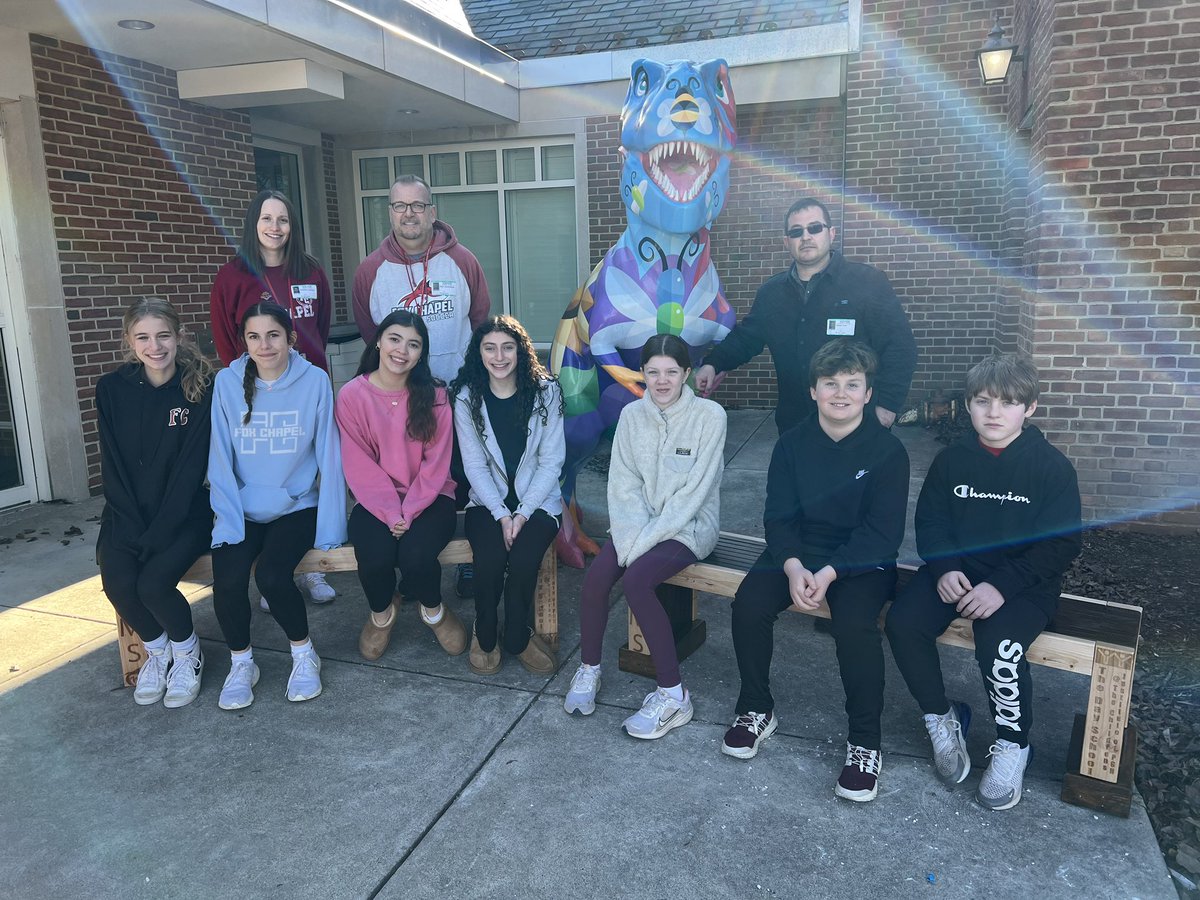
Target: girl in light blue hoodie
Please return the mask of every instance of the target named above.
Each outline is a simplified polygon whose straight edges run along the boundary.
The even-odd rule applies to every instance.
[[[296,336],[289,314],[275,303],[261,302],[247,309],[240,328],[248,352],[219,373],[215,379],[208,475],[215,518],[212,540],[214,609],[232,656],[231,670],[220,694],[219,707],[232,710],[250,706],[259,674],[250,645],[249,575],[256,562],[255,581],[263,595],[270,598],[270,611],[290,639],[293,664],[286,691],[289,701],[310,700],[321,693],[320,662],[310,641],[304,601],[293,580],[293,572],[309,548],[332,549],[346,541],[346,494],[333,411],[333,391],[328,375],[302,358],[293,348]]]

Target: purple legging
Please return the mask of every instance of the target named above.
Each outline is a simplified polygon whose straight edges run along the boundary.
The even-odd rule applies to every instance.
[[[655,587],[698,560],[693,552],[679,541],[669,540],[658,544],[632,562],[627,568],[619,566],[612,542],[606,543],[586,573],[581,592],[581,658],[584,663],[595,666],[601,663],[603,637],[609,614],[609,595],[616,582],[622,579],[625,597],[640,626],[655,667],[657,684],[661,687],[671,687],[682,683],[671,623],[655,593]]]

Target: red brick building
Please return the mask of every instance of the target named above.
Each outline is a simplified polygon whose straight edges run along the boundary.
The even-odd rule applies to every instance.
[[[418,169],[434,182],[439,208],[486,265],[497,306],[538,324],[550,321],[625,224],[616,192],[616,118],[632,58],[728,57],[738,102],[740,142],[729,203],[713,232],[713,255],[730,300],[744,313],[761,281],[786,265],[779,219],[792,198],[810,192],[831,200],[844,252],[887,271],[905,303],[921,352],[911,400],[957,390],[970,363],[998,348],[1033,353],[1047,383],[1037,421],[1076,463],[1090,516],[1200,525],[1200,293],[1199,176],[1200,10],[1186,0],[873,2],[724,3],[708,0],[594,4],[596,11],[556,0],[358,4],[364,10],[396,8],[383,23],[319,1],[256,19],[235,2],[130,3],[155,29],[136,31],[109,22],[68,20],[52,5],[16,0],[0,36],[0,243],[4,264],[0,325],[6,379],[0,405],[0,504],[81,495],[99,490],[93,397],[95,379],[120,358],[120,311],[135,296],[171,297],[204,341],[210,281],[239,236],[244,206],[261,184],[279,185],[299,200],[310,250],[327,265],[345,322],[348,277],[379,237],[381,201],[394,174]],[[981,87],[974,59],[997,9],[1025,58],[1006,86]],[[733,375],[721,392],[728,405],[769,406],[774,396],[772,368],[765,356]],[[530,222],[551,223],[543,240],[528,240]]]

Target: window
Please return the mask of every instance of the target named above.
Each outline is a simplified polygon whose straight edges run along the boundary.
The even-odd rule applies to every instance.
[[[254,146],[254,157],[258,190],[276,190],[286,195],[293,205],[301,234],[308,240],[307,232],[303,230],[304,218],[303,191],[300,174],[299,155],[268,147]]]
[[[574,146],[570,139],[552,138],[540,141],[483,143],[471,145],[358,151],[354,154],[364,255],[376,249],[391,229],[386,202],[391,182],[401,174],[428,175],[439,219],[453,227],[460,242],[478,257],[489,286],[493,314],[507,312],[520,320],[537,344],[549,345],[562,313],[579,284],[575,195]]]

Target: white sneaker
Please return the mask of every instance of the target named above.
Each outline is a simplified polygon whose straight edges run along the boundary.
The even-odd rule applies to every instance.
[[[623,722],[623,727],[631,737],[648,740],[660,738],[672,729],[688,723],[693,717],[693,708],[688,690],[684,689],[684,697],[682,701],[677,701],[661,687],[645,696],[642,708]]]
[[[595,699],[601,684],[600,667],[581,664],[572,679],[569,690],[564,701],[564,709],[569,715],[578,712],[583,716],[591,715],[595,709]]]
[[[1010,741],[999,739],[989,749],[990,761],[977,789],[976,798],[985,807],[995,810],[1006,810],[1020,803],[1023,789],[1023,774],[1032,755],[1032,748],[1028,746],[1022,748]]]
[[[298,655],[293,655],[293,664],[287,685],[287,700],[294,702],[299,702],[315,698],[322,693],[322,685],[320,677],[321,662],[314,650],[310,649],[306,652]]]
[[[302,593],[307,593],[313,604],[322,604],[330,602],[335,599],[337,595],[335,589],[327,583],[325,574],[321,572],[310,572],[295,576],[295,584]]]
[[[971,708],[965,703],[951,702],[949,711],[944,715],[928,714],[924,716],[924,722],[933,746],[935,768],[940,779],[950,787],[965,780],[970,771],[971,762],[965,739],[965,735],[971,720]]]
[[[167,674],[173,658],[171,645],[168,643],[166,647],[158,651],[147,650],[147,658],[137,676],[134,694],[135,703],[139,705],[152,705],[161,701],[167,689]]]
[[[167,677],[167,687],[163,704],[167,708],[179,708],[191,704],[200,692],[204,658],[198,642],[192,653],[182,653],[175,657]]]
[[[245,708],[251,705],[254,699],[253,688],[259,680],[260,672],[253,660],[234,661],[220,693],[218,705],[222,710],[235,710]]]

